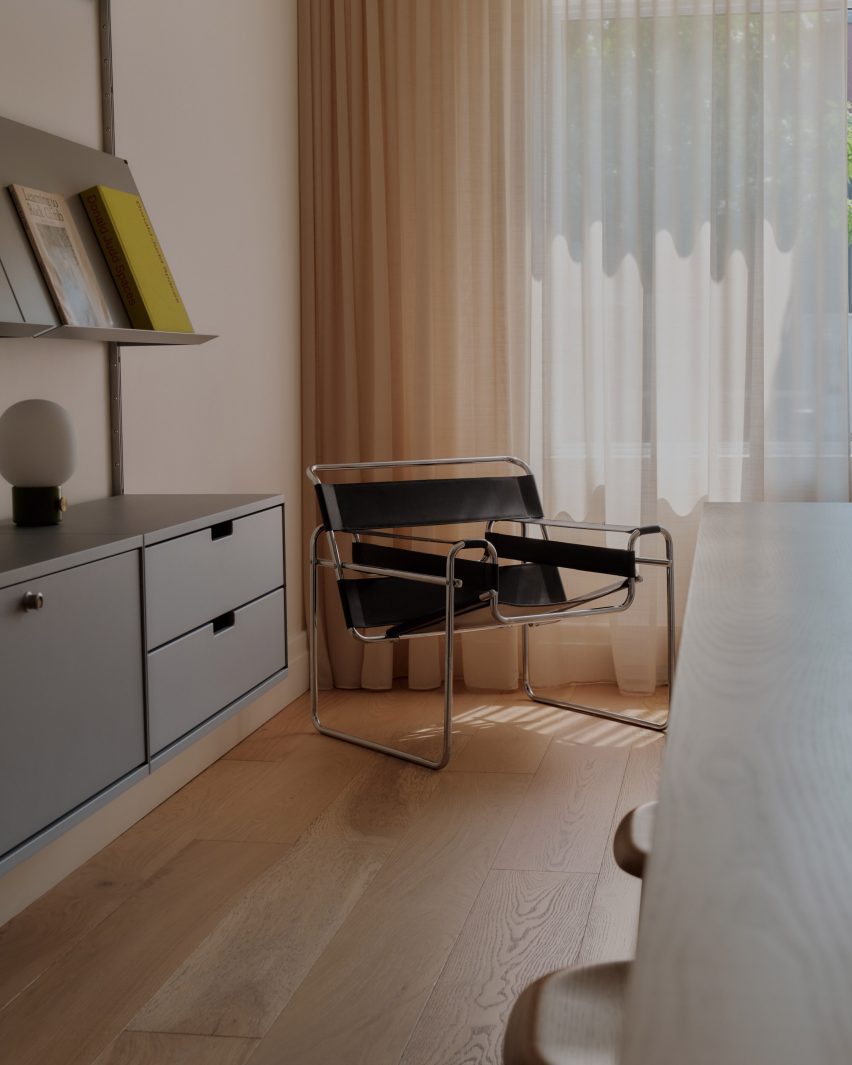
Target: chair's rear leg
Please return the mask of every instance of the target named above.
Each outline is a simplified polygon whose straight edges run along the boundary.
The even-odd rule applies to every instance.
[[[664,531],[667,563],[666,578],[667,626],[667,646],[668,658],[667,662],[669,695],[669,709],[672,704],[672,700],[675,670],[675,614],[673,548],[672,538],[668,532]]]
[[[435,768],[442,768],[449,762],[452,746],[453,677],[454,663],[454,644],[455,592],[453,580],[455,553],[451,550],[448,562],[448,582],[445,594],[445,613],[444,686],[444,717],[442,754]]]
[[[522,662],[524,690],[530,700],[540,704],[580,713],[650,730],[660,732],[666,731],[668,722],[668,713],[664,722],[654,722],[601,708],[544,697],[536,693],[530,681],[529,652],[529,630],[532,626],[524,624],[522,634]],[[669,661],[672,662],[672,652],[670,648]]]

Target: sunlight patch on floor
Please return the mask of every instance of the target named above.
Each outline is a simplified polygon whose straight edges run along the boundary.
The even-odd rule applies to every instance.
[[[641,746],[653,741],[656,732],[605,720],[573,711],[531,702],[522,692],[492,693],[473,692],[460,687],[454,695],[453,736],[483,737],[492,730],[515,730],[519,733],[534,734],[561,742],[582,743],[594,746]],[[331,700],[323,720],[330,726],[354,731],[381,741],[421,743],[439,736],[442,730],[443,703],[440,690],[414,691],[402,686],[388,691],[348,692],[344,704]],[[612,684],[579,684],[541,692],[563,701],[575,701],[658,722],[664,719],[669,694],[664,686],[651,696],[624,695]]]

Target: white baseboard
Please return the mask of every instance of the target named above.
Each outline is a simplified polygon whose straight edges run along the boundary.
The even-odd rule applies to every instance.
[[[308,686],[307,636],[303,631],[288,642],[288,677],[198,741],[28,859],[12,869],[0,879],[0,926],[18,913],[121,834],[304,692]]]

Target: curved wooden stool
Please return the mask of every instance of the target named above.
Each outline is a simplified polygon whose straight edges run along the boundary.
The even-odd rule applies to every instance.
[[[624,998],[631,962],[623,961],[557,971],[539,979],[524,990],[513,1007],[504,1038],[504,1065],[616,1065],[620,1050]]]
[[[639,878],[643,876],[646,861],[651,851],[658,802],[654,801],[640,806],[629,812],[618,825],[613,841],[613,853],[617,864],[625,872]]]

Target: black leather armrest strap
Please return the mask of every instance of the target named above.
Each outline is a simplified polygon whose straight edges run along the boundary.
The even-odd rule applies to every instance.
[[[486,538],[492,543],[501,558],[537,563],[590,572],[614,575],[632,579],[636,577],[635,553],[624,549],[606,548],[490,532]]]

